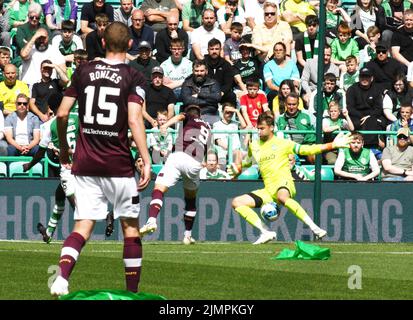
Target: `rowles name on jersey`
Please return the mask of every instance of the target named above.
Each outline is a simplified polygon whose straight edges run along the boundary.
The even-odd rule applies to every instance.
[[[116,72],[119,72],[119,68],[97,64],[95,68],[97,70],[93,72],[89,73],[90,80],[93,81],[100,79],[106,79],[117,84],[122,80],[122,77]]]

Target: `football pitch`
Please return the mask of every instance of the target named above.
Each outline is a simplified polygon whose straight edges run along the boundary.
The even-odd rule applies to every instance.
[[[331,256],[329,260],[321,261],[292,261],[270,260],[284,248],[295,249],[294,243],[278,242],[257,246],[244,242],[203,242],[188,247],[176,242],[144,242],[143,263],[140,291],[161,295],[171,300],[247,300],[300,299],[413,299],[413,244],[336,243],[318,242],[318,246],[331,248]],[[48,290],[48,281],[55,273],[62,242],[54,242],[49,245],[38,241],[0,241],[0,299],[45,300],[52,299]],[[122,253],[123,243],[112,241],[90,241],[83,250],[70,280],[70,291],[100,289],[124,289],[124,285]]]

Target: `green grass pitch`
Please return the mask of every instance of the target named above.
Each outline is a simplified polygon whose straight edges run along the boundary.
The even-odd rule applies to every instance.
[[[209,242],[188,246],[175,242],[144,242],[143,268],[140,287],[140,291],[162,295],[169,299],[179,300],[183,299],[200,300],[249,299],[254,300],[271,299],[413,299],[413,244],[322,243],[316,244],[331,249],[331,258],[326,261],[276,261],[269,259],[285,248],[294,249],[294,243],[276,242],[258,246],[254,246],[249,243],[215,243]],[[0,299],[50,299],[47,283],[53,273],[48,273],[48,268],[57,264],[62,242],[47,245],[38,241],[16,242],[0,241]],[[110,241],[90,241],[83,250],[70,280],[70,291],[98,289],[124,289],[122,250],[123,243]],[[355,265],[361,267],[361,288],[350,289],[348,284],[355,283],[348,268]]]

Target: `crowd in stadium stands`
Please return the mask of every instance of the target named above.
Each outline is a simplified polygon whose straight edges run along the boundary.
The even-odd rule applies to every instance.
[[[54,92],[64,91],[77,67],[86,61],[102,59],[106,54],[102,41],[104,29],[113,21],[122,22],[129,27],[133,43],[127,55],[127,62],[142,73],[147,80],[146,99],[143,111],[146,129],[156,129],[191,103],[200,106],[203,119],[214,129],[214,150],[208,153],[202,178],[229,178],[224,171],[231,156],[244,155],[250,142],[258,137],[253,132],[259,115],[264,112],[273,113],[275,130],[284,130],[277,135],[304,145],[315,143],[315,132],[286,134],[285,130],[316,130],[316,110],[322,110],[324,142],[332,141],[339,130],[362,131],[349,150],[328,153],[323,156],[323,165],[335,165],[335,175],[344,179],[371,180],[379,176],[386,180],[409,180],[412,173],[413,113],[413,0],[272,0],[118,0],[94,0],[90,2],[71,0],[0,0],[0,156],[34,155],[41,135],[41,125],[54,116],[48,106],[48,97]],[[154,164],[162,164],[173,150],[176,137],[173,132],[151,132],[147,137]],[[326,6],[325,49],[319,51],[319,6]],[[314,163],[313,156],[295,160],[294,166]],[[364,131],[386,131],[399,134],[365,134]],[[248,133],[225,134],[225,130],[243,130]],[[323,68],[323,79],[318,79],[318,68]],[[317,92],[317,81],[322,81],[322,92]],[[318,58],[323,53],[323,65],[318,67]],[[317,107],[319,93],[323,106]]]

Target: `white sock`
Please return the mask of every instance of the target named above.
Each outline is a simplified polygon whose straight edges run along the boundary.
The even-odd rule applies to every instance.
[[[184,233],[184,237],[188,237],[187,238],[191,237],[192,233],[192,231],[190,230],[186,230]]]
[[[308,215],[304,217],[304,223],[308,225],[309,227],[313,232],[319,229],[319,228],[313,221],[310,216],[308,216]]]

